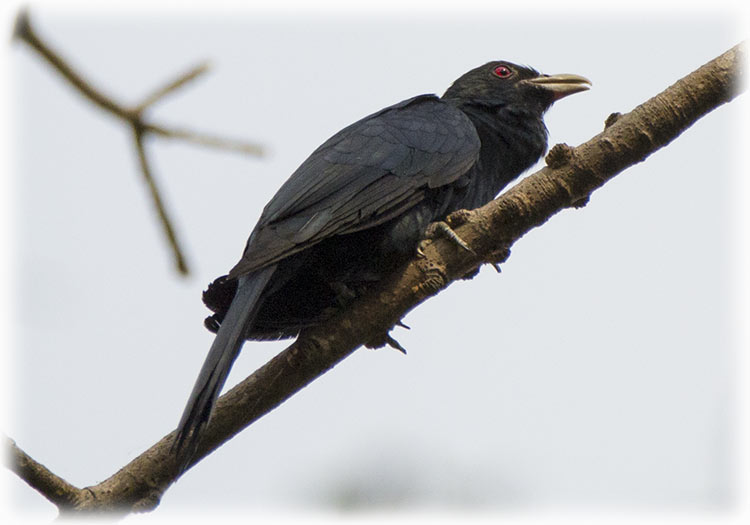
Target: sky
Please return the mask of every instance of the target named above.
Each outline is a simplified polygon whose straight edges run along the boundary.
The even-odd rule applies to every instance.
[[[153,137],[146,147],[194,272],[182,279],[174,271],[141,176],[127,129],[86,101],[24,45],[8,49],[7,95],[12,119],[7,138],[11,226],[9,258],[9,403],[2,430],[35,459],[78,487],[99,483],[175,428],[212,338],[201,323],[207,312],[199,297],[206,284],[235,264],[265,202],[313,149],[342,127],[385,106],[421,93],[441,93],[462,73],[492,59],[506,59],[550,73],[577,73],[593,80],[592,90],[561,100],[546,115],[550,143],[580,144],[600,131],[609,113],[628,111],[743,39],[742,27],[731,11],[522,11],[297,13],[252,11],[103,11],[31,8],[32,21],[41,35],[100,89],[130,104],[200,62],[210,60],[211,72],[153,107],[152,120],[261,143],[268,151],[262,159]],[[518,241],[499,275],[489,266],[471,281],[460,281],[408,314],[394,335],[409,353],[362,349],[197,465],[167,491],[156,514],[127,518],[132,521],[184,515],[364,510],[528,512],[536,511],[725,512],[742,500],[741,383],[736,372],[747,364],[741,348],[740,225],[743,185],[739,161],[740,112],[747,110],[747,94],[700,120],[676,141],[599,189],[585,208],[562,212]],[[13,513],[53,518],[56,509],[4,469]],[[227,384],[239,382],[289,342],[246,343]]]

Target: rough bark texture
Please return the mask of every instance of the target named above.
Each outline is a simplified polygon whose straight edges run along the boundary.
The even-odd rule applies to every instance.
[[[424,246],[424,257],[417,257],[401,272],[380,285],[378,289],[323,325],[308,332],[220,399],[196,458],[196,462],[331,368],[364,343],[384,342],[388,330],[411,309],[455,280],[474,273],[481,264],[502,262],[508,257],[511,245],[528,231],[542,224],[562,209],[584,205],[592,192],[627,167],[639,162],[677,137],[703,115],[734,98],[743,87],[745,47],[741,44],[700,68],[626,115],[610,115],[603,132],[576,148],[556,145],[547,156],[547,167],[528,177],[496,200],[477,210],[453,214],[447,221],[476,253],[459,250],[451,243],[439,240]],[[171,433],[104,482],[84,489],[70,488],[71,493],[61,501],[73,501],[72,506],[58,505],[63,509],[82,511],[114,510],[122,513],[154,509],[163,493],[176,478],[176,469],[170,451]],[[55,499],[27,476],[21,476],[56,503]]]

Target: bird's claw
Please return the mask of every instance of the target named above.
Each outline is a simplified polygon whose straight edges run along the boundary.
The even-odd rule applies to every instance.
[[[438,237],[442,237],[452,242],[459,247],[472,255],[476,255],[473,249],[444,221],[438,221],[430,224],[425,233],[425,239],[433,239]],[[422,256],[425,256],[421,249],[423,240],[417,248],[417,253]]]

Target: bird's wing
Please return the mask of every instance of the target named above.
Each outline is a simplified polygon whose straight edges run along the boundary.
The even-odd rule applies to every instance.
[[[422,95],[386,108],[345,128],[323,144],[297,169],[266,206],[260,219],[248,242],[242,259],[229,274],[233,277],[256,270],[309,247],[329,237],[366,229],[383,223],[412,207],[423,199],[427,189],[449,184],[468,171],[478,158],[480,142],[474,126],[464,113],[433,95]]]

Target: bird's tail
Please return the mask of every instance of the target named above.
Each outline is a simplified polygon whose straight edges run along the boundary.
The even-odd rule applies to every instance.
[[[184,471],[189,465],[198,447],[204,430],[209,420],[214,405],[222,388],[260,306],[260,297],[275,269],[275,265],[245,276],[240,277],[236,293],[218,331],[197,379],[178,427],[171,449],[176,454],[180,472]]]

